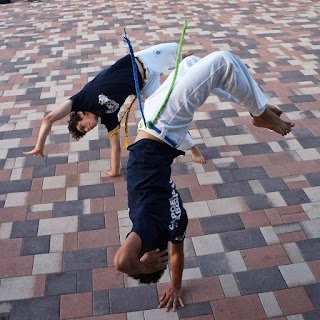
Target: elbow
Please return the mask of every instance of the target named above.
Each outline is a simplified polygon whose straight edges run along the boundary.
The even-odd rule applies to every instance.
[[[50,114],[50,113],[44,117],[43,122],[44,123],[50,125],[52,125],[55,121],[54,117]]]
[[[114,265],[117,271],[124,273],[128,273],[128,260],[122,254],[118,253],[115,256],[114,261]]]

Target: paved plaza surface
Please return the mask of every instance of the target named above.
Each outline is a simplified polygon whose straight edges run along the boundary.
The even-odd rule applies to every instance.
[[[94,319],[99,320],[161,320],[165,319],[226,320],[320,320],[320,314],[320,18],[320,2],[316,0],[230,0],[188,0],[184,1],[154,0],[110,1],[96,0],[29,2],[18,1],[0,6],[0,309],[0,318],[14,320]],[[110,178],[103,171],[110,168],[110,152],[106,129],[100,125],[78,143],[68,135],[67,118],[55,123],[47,140],[44,159],[24,156],[23,151],[31,150],[35,144],[43,116],[78,91],[103,68],[127,54],[127,45],[121,40],[124,26],[136,51],[163,42],[179,41],[184,18],[189,22],[184,50],[192,50],[201,57],[212,51],[228,50],[240,57],[272,103],[278,105],[284,112],[283,118],[296,123],[291,133],[284,137],[268,130],[254,127],[247,110],[211,95],[197,113],[190,132],[207,161],[204,165],[192,162],[190,152],[174,161],[171,174],[178,187],[190,218],[185,243],[185,266],[183,284],[185,307],[168,313],[158,308],[159,296],[170,283],[170,270],[166,271],[158,285],[142,286],[115,270],[112,259],[131,226],[127,210],[126,167],[128,152],[122,149],[122,177]],[[134,140],[140,113],[137,106],[129,117],[130,142]],[[124,143],[124,128],[120,134]]]

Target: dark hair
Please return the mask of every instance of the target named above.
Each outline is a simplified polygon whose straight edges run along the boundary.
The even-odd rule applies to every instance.
[[[163,269],[156,272],[148,274],[143,273],[135,275],[129,276],[131,277],[136,280],[137,280],[142,284],[146,284],[157,283],[163,274],[165,270],[166,269]]]
[[[73,138],[74,138],[77,140],[78,140],[83,137],[86,133],[87,132],[82,132],[77,129],[78,122],[82,120],[82,119],[78,114],[77,112],[72,112],[69,114],[70,118],[68,122],[68,127],[69,131]]]

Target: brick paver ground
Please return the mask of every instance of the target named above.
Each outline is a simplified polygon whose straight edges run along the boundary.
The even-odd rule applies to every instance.
[[[315,320],[320,318],[320,63],[320,4],[318,0],[242,0],[145,1],[60,0],[28,3],[21,1],[0,5],[0,295],[0,319],[21,320],[77,319],[118,320],[194,319],[199,320]],[[125,27],[136,50],[167,41],[179,41],[183,19],[189,20],[185,49],[193,49],[199,57],[216,50],[230,50],[244,61],[272,103],[277,104],[296,125],[291,134],[283,137],[264,129],[255,128],[246,110],[211,96],[196,114],[191,133],[207,160],[204,165],[194,164],[189,153],[175,161],[172,167],[173,177],[181,193],[190,219],[185,244],[186,259],[183,286],[186,305],[175,313],[157,309],[159,296],[170,280],[170,272],[166,273],[159,285],[141,286],[114,270],[113,257],[130,226],[128,217],[125,172],[128,153],[124,150],[122,154],[123,175],[117,178],[108,178],[104,172],[110,165],[110,151],[105,128],[96,129],[79,142],[72,140],[67,132],[67,118],[55,124],[47,141],[44,159],[23,156],[23,151],[31,149],[35,144],[42,118],[57,105],[76,92],[102,68],[114,62],[128,52],[121,36]],[[134,139],[139,112],[136,107],[129,120],[130,141]]]

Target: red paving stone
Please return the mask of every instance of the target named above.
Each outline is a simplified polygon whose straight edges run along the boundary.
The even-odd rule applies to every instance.
[[[215,300],[224,298],[224,294],[218,277],[209,277],[211,278],[196,279],[190,280],[188,281],[189,287],[193,302],[198,302]]]
[[[278,291],[275,292],[275,296],[277,300],[284,315],[291,315],[303,313],[315,310],[315,309],[305,290],[301,286],[296,288],[292,288]]]
[[[123,275],[115,270],[115,268],[111,267],[110,268],[106,268],[96,269],[93,270],[92,278],[93,282],[93,290],[96,291],[104,290],[108,289],[119,288],[123,287],[124,285]]]
[[[93,316],[92,315],[92,293],[87,292],[85,293],[71,294],[63,295],[61,296],[61,300],[60,319],[80,318]]]
[[[227,298],[222,300],[218,300],[211,302],[212,307],[215,320],[231,320],[240,319],[251,320],[266,319],[266,317],[263,308],[257,295],[250,295],[246,296],[231,298]]]
[[[241,254],[245,262],[248,269],[266,268],[276,266],[290,264],[290,260],[282,246],[283,245],[272,245],[274,246],[269,246],[261,248],[256,248],[244,250],[241,250]]]

